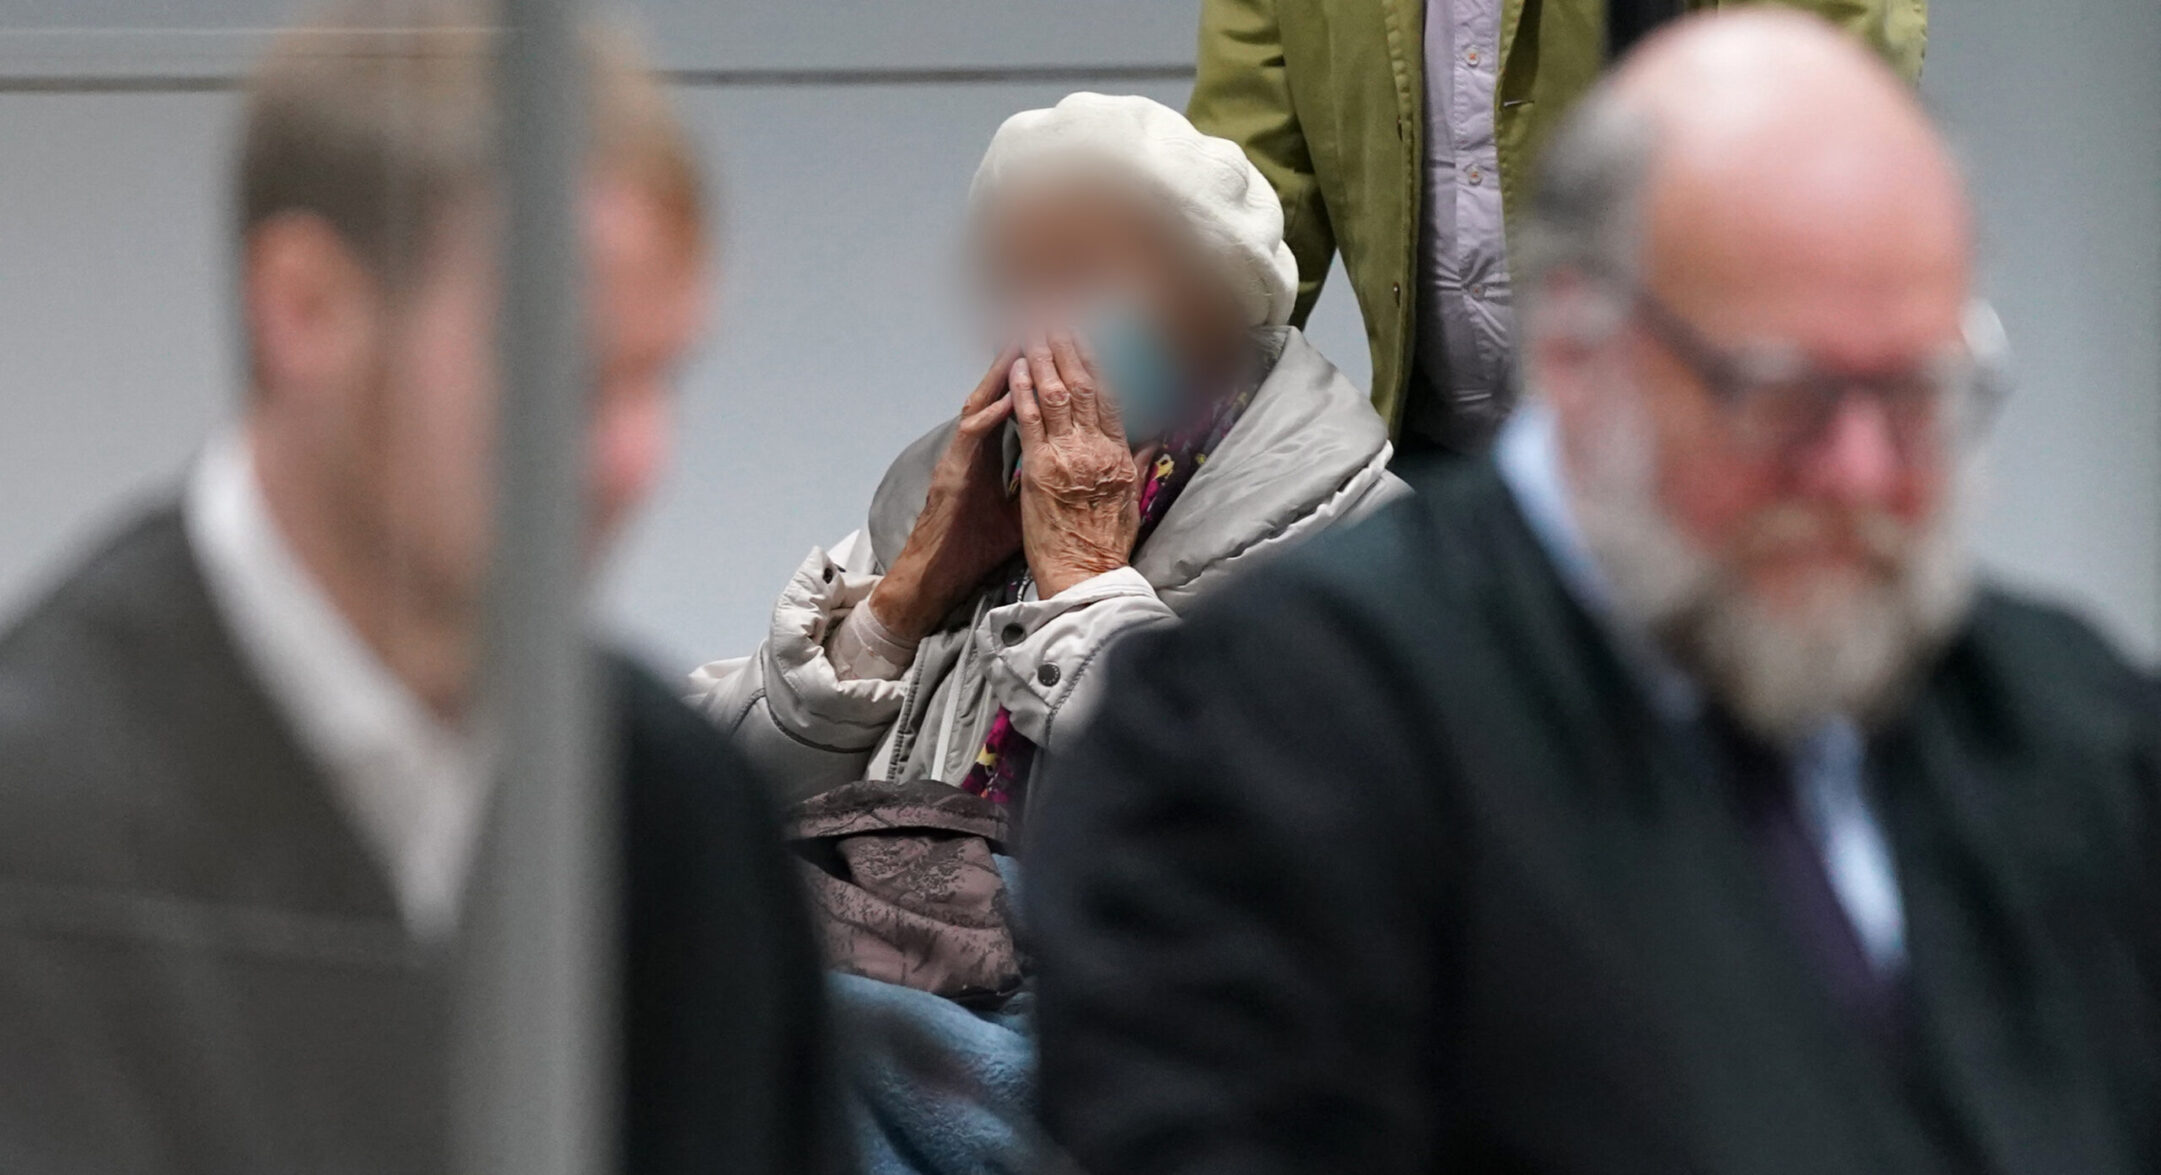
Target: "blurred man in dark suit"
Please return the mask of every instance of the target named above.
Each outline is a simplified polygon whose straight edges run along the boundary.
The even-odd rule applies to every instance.
[[[1129,652],[1101,725],[1046,782],[1029,897],[1041,968],[1044,1099],[1052,1133],[1094,1172],[1959,1172],[2119,1174],[2161,1170],[2156,855],[2161,718],[2142,679],[2078,620],[1973,582],[1959,523],[1998,381],[1994,320],[1970,298],[1971,214],[1950,157],[1911,95],[1885,68],[1807,17],[1759,12],[1697,19],[1650,39],[1577,113],[1550,153],[1523,247],[1527,404],[1487,462],[1435,472],[1420,498],[1305,554]]]
[[[481,591],[489,554],[496,314],[492,34],[464,4],[352,3],[278,42],[252,84],[238,175],[238,281],[251,387],[238,423],[212,441],[174,500],[133,520],[0,639],[0,1168],[42,1172],[414,1172],[447,1170],[450,959],[488,791],[485,740],[471,713]],[[820,975],[793,877],[758,789],[706,724],[645,673],[615,661],[606,677],[622,807],[622,1160],[632,1170],[804,1172],[829,1167]],[[644,495],[662,466],[673,372],[701,326],[706,278],[700,179],[682,133],[639,60],[598,35],[590,44],[591,167],[582,202],[594,366],[589,501],[596,549]]]

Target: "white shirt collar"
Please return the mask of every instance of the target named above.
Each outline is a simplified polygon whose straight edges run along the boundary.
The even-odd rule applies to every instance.
[[[1534,398],[1523,401],[1496,438],[1494,454],[1497,466],[1519,508],[1574,599],[1599,622],[1650,695],[1654,705],[1666,719],[1686,724],[1695,721],[1703,707],[1701,692],[1693,680],[1661,651],[1648,634],[1618,614],[1606,576],[1575,520],[1553,412],[1543,401]]]
[[[463,735],[439,722],[355,633],[289,548],[264,502],[247,434],[235,429],[212,440],[199,460],[188,483],[182,512],[188,537],[216,605],[246,665],[256,674],[305,751],[327,777],[337,800],[386,871],[407,927],[421,937],[438,938],[454,929],[485,799],[485,776]]]

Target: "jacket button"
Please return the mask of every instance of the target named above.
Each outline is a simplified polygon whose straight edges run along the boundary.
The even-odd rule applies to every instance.
[[[1400,304],[1401,296],[1401,287],[1399,282],[1391,282],[1391,288],[1392,294],[1395,300]]]
[[[1051,687],[1056,685],[1060,679],[1061,673],[1058,667],[1054,664],[1044,664],[1038,669],[1037,676],[1038,683],[1045,687]]]
[[[1026,631],[1019,623],[1007,624],[1001,631],[1000,638],[1003,644],[1007,647],[1017,646],[1026,639]]]

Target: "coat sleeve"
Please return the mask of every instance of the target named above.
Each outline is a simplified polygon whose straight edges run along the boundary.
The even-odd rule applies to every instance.
[[[824,646],[837,622],[867,598],[878,580],[867,539],[858,530],[829,549],[814,548],[793,575],[774,606],[768,637],[750,656],[712,662],[692,673],[690,701],[732,738],[739,752],[791,802],[861,778],[903,705],[907,680],[840,680]]]
[[[1136,568],[1126,567],[1084,581],[1049,599],[1023,602],[991,610],[974,634],[993,689],[1021,733],[1055,754],[1064,752],[1109,698],[1107,654],[1115,642],[1137,633],[1177,624],[1177,615]],[[1386,469],[1391,450],[1386,444],[1365,472],[1326,506],[1305,517],[1273,541],[1274,547],[1294,546],[1327,528],[1357,521],[1410,494],[1410,488]]]
[[[1384,684],[1343,679],[1369,645],[1341,615],[1276,607],[1247,588],[1227,590],[1169,628],[1126,642],[1111,659],[1112,697],[1079,746],[1051,761],[1030,834],[1026,919],[1039,965],[1038,1007],[1046,1126],[1081,1169],[1142,1175],[1355,1171],[1375,1175],[1431,1170],[1448,1092],[1433,1076],[1446,1059],[1432,942],[1443,922],[1431,897],[1447,851],[1421,834],[1432,825],[1409,782],[1434,783],[1414,762],[1418,726]]]
[[[1335,249],[1335,236],[1321,192],[1309,146],[1290,92],[1277,0],[1204,0],[1198,41],[1196,82],[1188,107],[1188,118],[1203,132],[1236,141],[1275,189],[1284,211],[1284,236],[1296,258],[1300,277],[1299,295],[1291,323],[1302,326],[1318,298]]]
[[[617,661],[614,681],[628,736],[621,741],[623,810],[621,1060],[623,1068],[620,1170],[636,1172],[738,1172],[744,1175],[836,1175],[855,1170],[843,1102],[841,1051],[823,1000],[822,965],[795,857],[783,847],[781,827],[766,789],[722,738],[645,672]]]

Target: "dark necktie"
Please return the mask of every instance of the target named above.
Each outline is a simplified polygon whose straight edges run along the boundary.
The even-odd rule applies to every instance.
[[[1776,903],[1789,931],[1814,963],[1835,1005],[1854,1023],[1887,1047],[1902,1044],[1904,1008],[1901,977],[1885,974],[1874,965],[1831,882],[1823,857],[1800,812],[1791,760],[1716,713],[1706,722],[1712,746],[1729,774],[1754,853],[1766,873]]]

